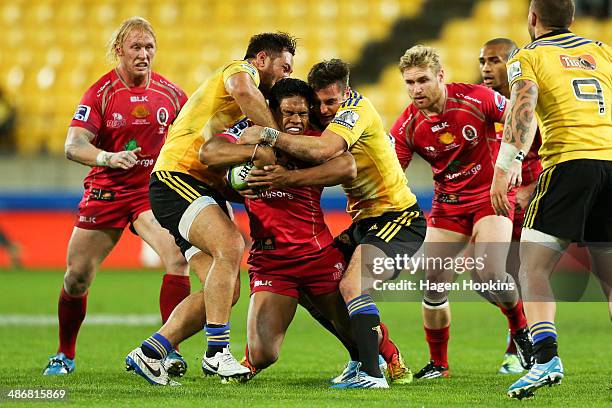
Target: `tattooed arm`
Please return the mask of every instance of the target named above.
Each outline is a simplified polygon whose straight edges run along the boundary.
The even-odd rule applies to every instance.
[[[503,142],[511,144],[524,152],[529,150],[533,141],[536,129],[535,110],[537,102],[539,90],[536,84],[529,80],[519,80],[513,86],[511,92],[511,97],[507,112],[506,123],[505,121]]]
[[[533,141],[537,126],[535,118],[535,112],[538,96],[538,86],[531,80],[517,80],[512,87],[510,103],[507,109],[507,115],[504,128],[504,135],[501,148],[496,162],[494,175],[491,187],[491,202],[498,215],[508,216],[511,206],[507,196],[507,189],[521,185],[522,162]]]

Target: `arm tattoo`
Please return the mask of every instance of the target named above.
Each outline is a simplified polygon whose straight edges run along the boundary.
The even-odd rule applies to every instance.
[[[535,112],[538,96],[538,87],[534,82],[527,80],[519,80],[512,86],[511,98],[508,110],[508,114],[504,128],[504,141],[515,145],[520,148],[524,145],[529,138],[530,128],[535,116]]]

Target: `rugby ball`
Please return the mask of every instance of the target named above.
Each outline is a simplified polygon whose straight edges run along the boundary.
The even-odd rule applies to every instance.
[[[254,166],[253,162],[250,161],[245,163],[235,165],[229,168],[227,174],[227,180],[229,185],[234,189],[239,191],[249,188],[246,180]]]

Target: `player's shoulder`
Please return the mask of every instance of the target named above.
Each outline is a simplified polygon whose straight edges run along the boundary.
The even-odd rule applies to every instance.
[[[258,76],[258,72],[256,68],[252,64],[245,60],[234,60],[224,65],[221,69],[222,72],[230,72],[234,73],[239,72],[244,72],[248,73],[256,78]]]
[[[106,93],[111,89],[121,82],[114,69],[109,71],[96,80],[87,90],[85,93],[88,97],[95,99],[100,99]]]
[[[348,97],[340,106],[339,110],[348,109],[355,109],[353,108],[363,109],[374,108],[368,98],[364,97],[362,94],[355,90],[351,90]]]
[[[185,95],[184,91],[177,85],[166,78],[160,74],[152,70],[151,76],[151,80],[153,84],[159,86],[164,89],[168,90],[174,93],[178,96],[182,96]]]
[[[447,92],[449,100],[460,103],[468,103],[472,105],[481,106],[485,99],[493,97],[496,93],[496,92],[480,84],[456,83],[450,83],[446,85],[447,87]]]

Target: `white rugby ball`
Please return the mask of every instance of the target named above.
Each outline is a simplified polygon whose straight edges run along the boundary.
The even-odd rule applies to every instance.
[[[229,168],[227,174],[227,180],[229,185],[234,189],[239,191],[248,188],[246,180],[254,166],[253,162],[250,161],[245,163],[235,165]]]

